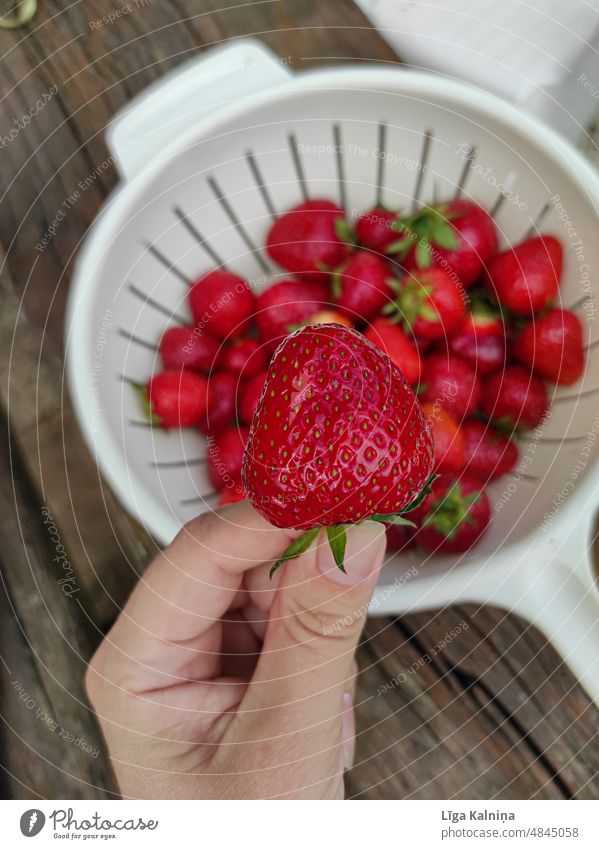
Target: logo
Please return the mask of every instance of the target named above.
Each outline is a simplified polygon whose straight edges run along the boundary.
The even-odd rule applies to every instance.
[[[20,828],[23,835],[27,837],[32,837],[38,835],[45,825],[46,817],[42,811],[38,809],[30,809],[23,813],[20,819]]]

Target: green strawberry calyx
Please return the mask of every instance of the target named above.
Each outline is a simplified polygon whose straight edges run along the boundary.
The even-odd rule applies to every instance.
[[[300,556],[308,549],[320,531],[324,529],[336,564],[342,572],[346,572],[344,561],[346,546],[346,529],[349,524],[338,524],[327,526],[320,526],[309,529],[291,543],[279,558],[274,563],[269,573],[271,578],[281,565]],[[406,518],[404,514],[408,513],[418,507],[432,490],[432,484],[439,475],[431,474],[420,493],[412,502],[400,511],[388,514],[374,513],[353,524],[360,524],[364,521],[373,521],[388,524],[404,525],[410,527],[416,527],[414,522]]]
[[[405,259],[413,247],[416,264],[420,269],[429,268],[433,263],[433,246],[447,250],[457,250],[459,246],[459,239],[451,222],[460,217],[463,213],[452,211],[450,204],[426,205],[412,215],[398,218],[394,221],[392,226],[394,230],[401,234],[400,238],[386,248],[386,253],[399,255],[400,260]]]
[[[462,494],[459,482],[456,481],[447,492],[431,505],[431,511],[423,520],[422,525],[432,527],[447,539],[452,539],[463,524],[476,524],[471,514],[471,508],[480,497],[480,493],[475,491],[468,495]]]
[[[161,420],[154,412],[148,396],[148,390],[147,385],[144,385],[128,379],[128,382],[137,396],[144,418],[150,425],[158,427],[163,427]]]
[[[401,323],[407,331],[410,331],[417,319],[421,318],[431,323],[436,323],[440,321],[439,314],[431,302],[430,297],[433,291],[433,286],[422,285],[417,279],[411,279],[402,283],[396,298],[385,305],[382,311],[384,315],[389,316],[392,323]]]

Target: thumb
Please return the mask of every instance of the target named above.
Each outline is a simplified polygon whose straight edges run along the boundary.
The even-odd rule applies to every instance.
[[[280,584],[271,609],[269,623],[260,659],[240,712],[248,721],[254,710],[252,736],[260,734],[257,725],[263,726],[267,739],[277,733],[298,735],[302,729],[309,730],[310,746],[314,753],[340,745],[342,716],[344,711],[344,694],[352,690],[353,658],[385,552],[385,528],[374,521],[348,527],[344,574],[336,565],[325,534],[321,532],[306,552],[283,566]]]

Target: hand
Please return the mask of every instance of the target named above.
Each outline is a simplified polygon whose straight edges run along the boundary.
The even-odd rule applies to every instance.
[[[123,797],[141,798],[343,798],[343,770],[352,762],[354,741],[353,695],[355,672],[354,653],[385,550],[384,526],[369,522],[348,529],[345,576],[334,563],[324,534],[320,534],[306,553],[283,566],[270,581],[269,568],[298,532],[273,528],[245,502],[203,516],[187,524],[168,548],[153,561],[91,662],[87,678],[88,695],[101,723]]]

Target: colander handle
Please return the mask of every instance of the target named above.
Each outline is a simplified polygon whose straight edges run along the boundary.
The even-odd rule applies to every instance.
[[[185,63],[148,87],[115,116],[107,131],[107,143],[122,178],[131,180],[147,167],[168,144],[205,117],[212,117],[215,111],[231,102],[289,80],[291,73],[282,60],[255,39],[240,39],[231,45],[215,48]]]

